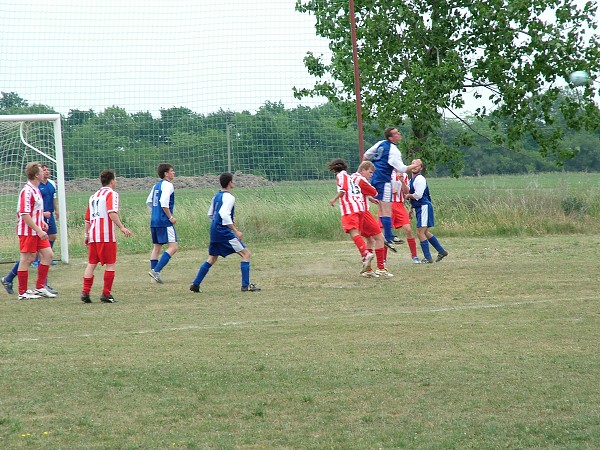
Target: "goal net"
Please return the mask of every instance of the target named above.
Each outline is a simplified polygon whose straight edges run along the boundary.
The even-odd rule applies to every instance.
[[[19,259],[19,246],[16,234],[16,227],[17,219],[16,214],[18,194],[27,180],[25,173],[25,168],[29,162],[37,161],[48,166],[52,179],[56,182],[59,208],[58,215],[59,237],[55,247],[55,252],[64,262],[68,262],[68,236],[66,222],[67,217],[66,210],[61,123],[61,117],[57,114],[44,114],[40,115],[0,115],[0,262],[11,262]]]

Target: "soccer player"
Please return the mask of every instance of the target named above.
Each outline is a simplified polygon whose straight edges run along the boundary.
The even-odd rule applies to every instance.
[[[376,278],[383,277],[389,278],[394,276],[385,268],[385,261],[386,255],[384,243],[384,238],[379,225],[377,221],[371,213],[369,209],[369,198],[376,196],[377,192],[369,182],[375,169],[373,164],[369,161],[363,161],[359,166],[356,173],[352,174],[351,179],[359,188],[363,196],[364,208],[360,225],[360,233],[366,240],[369,251],[374,250],[376,256],[377,268],[374,272],[370,266],[361,274],[367,278],[372,277]]]
[[[421,262],[417,254],[416,241],[413,234],[410,222],[410,218],[405,205],[405,197],[409,190],[408,184],[410,179],[407,174],[394,170],[391,177],[392,189],[392,227],[395,229],[400,229],[404,230],[413,263],[419,263]]]
[[[33,162],[26,165],[26,174],[28,181],[19,194],[17,209],[18,218],[17,231],[20,243],[20,259],[17,273],[18,281],[18,299],[23,300],[43,297],[52,298],[57,296],[45,288],[46,281],[53,256],[53,252],[48,239],[48,226],[43,219],[43,201],[41,193],[38,187],[43,177],[43,171],[39,162]],[[35,291],[28,290],[28,269],[38,253],[40,258]]]
[[[363,238],[360,233],[360,228],[363,214],[365,210],[365,204],[364,197],[360,189],[354,182],[346,170],[348,167],[346,162],[342,159],[334,159],[327,165],[328,169],[336,174],[337,193],[329,202],[332,208],[339,198],[342,227],[347,234],[351,237],[361,256],[362,267],[360,272],[361,274],[367,271],[374,256],[367,246]]]
[[[175,199],[174,188],[172,182],[175,176],[175,171],[172,165],[168,163],[162,163],[158,165],[157,171],[160,181],[157,182],[150,192],[146,202],[151,213],[150,226],[153,246],[150,258],[150,270],[149,275],[158,283],[163,283],[160,273],[163,268],[168,264],[171,258],[176,252],[178,248],[177,235],[174,226],[176,219],[173,215]],[[162,248],[167,243],[167,248],[159,260],[159,255]]]
[[[119,195],[115,190],[117,183],[114,170],[104,170],[100,175],[102,188],[90,197],[85,217],[85,232],[84,243],[88,248],[88,263],[84,272],[81,299],[84,303],[91,303],[90,293],[94,280],[94,272],[98,263],[105,266],[103,290],[99,300],[104,303],[115,303],[116,301],[111,293],[115,275],[117,255],[117,248],[115,226],[119,228],[125,237],[130,237],[133,233],[124,226],[120,219],[119,212]]]
[[[40,164],[43,172],[43,177],[38,186],[40,192],[43,200],[43,219],[48,226],[47,230],[50,246],[52,249],[57,236],[57,229],[55,217],[58,218],[58,212],[56,194],[56,187],[55,182],[49,179],[50,173],[48,166],[44,164]],[[1,279],[1,283],[9,295],[14,294],[13,281],[17,276],[20,261],[17,261],[6,276]],[[56,290],[47,284],[47,279],[44,288],[52,294],[57,294]],[[39,256],[36,254],[35,260],[31,263],[31,267],[39,267]],[[56,264],[52,259],[51,265]]]
[[[379,216],[382,223],[385,241],[385,245],[391,250],[397,252],[393,242],[392,217],[392,197],[391,176],[394,169],[402,173],[411,171],[415,166],[414,162],[408,166],[403,163],[401,153],[396,144],[403,138],[401,134],[395,127],[389,127],[384,130],[385,140],[379,141],[365,152],[364,159],[372,161],[375,166],[375,171],[370,183],[374,186],[378,193],[377,198],[379,201]]]
[[[211,219],[209,253],[208,259],[201,265],[195,278],[190,287],[191,292],[202,292],[200,285],[219,256],[226,257],[234,253],[238,254],[242,259],[240,264],[241,276],[241,292],[259,292],[260,288],[250,282],[250,252],[242,242],[242,232],[236,228],[234,216],[235,197],[230,193],[234,187],[233,173],[224,173],[219,176],[221,189],[213,198],[208,214]]]
[[[434,226],[434,212],[427,182],[422,173],[424,169],[424,165],[420,160],[413,170],[413,174],[409,184],[409,193],[406,197],[410,200],[411,205],[414,210],[417,223],[417,233],[424,256],[422,263],[430,264],[434,262],[429,247],[430,243],[438,252],[436,262],[440,262],[444,257],[448,256],[448,252],[441,245],[435,235],[433,235],[428,229]],[[415,165],[416,159],[412,163]]]

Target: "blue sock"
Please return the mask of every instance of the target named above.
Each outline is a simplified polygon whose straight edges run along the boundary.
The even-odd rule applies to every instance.
[[[429,247],[429,243],[426,239],[425,241],[420,241],[420,245],[423,252],[424,257],[429,260],[432,259],[432,258]]]
[[[171,258],[171,255],[167,252],[165,251],[156,265],[154,269],[156,272],[160,272],[169,262]]]
[[[199,286],[209,271],[212,266],[206,260],[200,267],[198,272],[193,282],[194,285]]]
[[[5,281],[8,282],[12,282],[13,280],[17,275],[18,268],[19,266],[19,262],[16,262],[9,273],[5,276]]]
[[[241,261],[240,264],[242,282],[242,286],[248,286],[250,283],[250,262],[248,261]]]
[[[158,263],[158,259],[151,259],[150,262],[150,266],[151,270],[154,270],[156,266]]]
[[[443,253],[444,251],[444,249],[437,239],[435,235],[431,235],[433,236],[427,240],[431,243],[431,244],[438,252],[439,253]]]
[[[384,237],[386,241],[392,241],[393,239],[392,221],[391,217],[382,216],[380,219],[383,227],[383,231]]]

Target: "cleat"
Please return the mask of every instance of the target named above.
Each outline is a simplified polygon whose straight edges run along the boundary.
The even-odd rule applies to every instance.
[[[396,244],[403,244],[404,242],[405,241],[396,236],[394,236],[392,240],[393,243]]]
[[[369,269],[372,259],[373,261],[374,254],[371,252],[367,252],[363,258],[362,259],[362,265],[360,273],[362,274],[363,273]]]
[[[397,251],[397,250],[393,242],[391,241],[385,241],[384,243],[387,248],[396,253]]]
[[[163,281],[161,277],[160,272],[156,272],[155,270],[151,269],[149,273],[148,273],[150,277],[154,279],[157,283],[162,284],[163,284]]]
[[[111,295],[105,296],[107,295],[102,294],[100,298],[100,301],[103,303],[116,303],[116,299]]]
[[[55,289],[48,285],[46,285],[45,288],[47,291],[53,294],[57,295],[58,293]]]
[[[33,268],[38,268],[39,266],[39,262],[40,261],[36,260],[34,261],[29,265]]]
[[[53,266],[57,265],[57,260],[52,260],[51,263],[52,267]]]
[[[394,275],[384,268],[385,269],[377,269],[375,272],[375,274],[379,277],[386,278],[390,278],[394,276]]]
[[[421,264],[421,259],[420,261],[419,257],[416,256],[412,258],[412,262],[415,264]]]
[[[444,251],[440,253],[439,252],[435,261],[435,262],[439,262],[449,254],[447,251]]]
[[[369,269],[362,273],[361,274],[362,277],[369,278],[379,278],[379,275],[371,268],[369,268]]]
[[[90,294],[84,293],[82,291],[81,297],[80,297],[82,302],[87,303],[92,303],[92,301],[89,295]]]
[[[28,290],[23,293],[24,294],[19,294],[18,299],[19,300],[37,299],[41,298],[41,296],[34,292],[30,290]]]
[[[40,288],[36,288],[34,292],[41,297],[50,298],[54,298],[58,295],[52,293],[44,287]]]
[[[196,293],[201,293],[202,291],[199,285],[191,284],[189,290]]]
[[[423,258],[421,261],[422,264],[432,264],[434,262],[432,258],[431,259]]]
[[[1,282],[4,288],[9,295],[10,295],[14,294],[13,283],[12,281],[9,282],[5,280],[5,277],[2,277]]]
[[[246,286],[242,286],[241,289],[242,292],[257,292],[262,290],[255,285],[251,283],[252,284],[250,284]]]

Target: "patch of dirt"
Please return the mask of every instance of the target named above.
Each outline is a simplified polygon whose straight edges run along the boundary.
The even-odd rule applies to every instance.
[[[183,177],[176,176],[173,181],[174,188],[219,188],[218,175],[207,175],[200,177]],[[121,191],[130,190],[150,190],[157,181],[158,177],[131,178],[117,177],[117,190]],[[101,184],[98,179],[83,178],[74,180],[66,181],[66,192],[86,192],[98,190]],[[234,175],[234,180],[237,187],[252,187],[269,186],[274,184],[265,178],[249,174],[244,174],[237,171]]]

